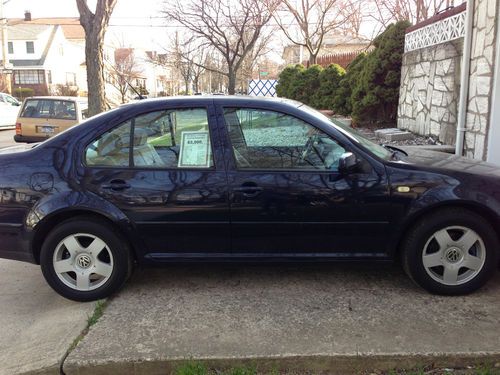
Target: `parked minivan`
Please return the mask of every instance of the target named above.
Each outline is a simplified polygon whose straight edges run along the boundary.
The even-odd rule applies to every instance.
[[[77,97],[59,97],[55,96],[45,97],[28,97],[24,102],[16,122],[16,134],[13,139],[17,142],[40,142],[81,122],[86,116],[88,107],[87,98]]]

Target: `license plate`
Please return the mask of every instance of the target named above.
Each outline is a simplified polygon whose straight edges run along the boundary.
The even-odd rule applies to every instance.
[[[51,126],[37,126],[37,132],[40,133],[54,133],[55,131],[55,127]]]

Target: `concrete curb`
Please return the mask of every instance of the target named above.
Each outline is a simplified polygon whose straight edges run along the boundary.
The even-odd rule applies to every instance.
[[[107,374],[136,375],[164,375],[173,373],[178,366],[188,361],[194,361],[203,363],[209,368],[226,369],[241,366],[251,366],[256,368],[259,373],[264,373],[272,371],[288,371],[293,373],[336,374],[359,374],[376,370],[387,371],[394,369],[409,369],[432,365],[438,368],[442,367],[453,368],[464,368],[471,365],[486,364],[498,367],[500,363],[500,352],[491,353],[480,352],[476,353],[446,353],[424,354],[360,354],[351,356],[343,355],[336,356],[328,355],[297,356],[289,355],[270,357],[220,358],[195,358],[187,359],[171,358],[173,359],[96,363],[89,362],[83,363],[73,363],[64,367],[65,375],[102,375]],[[53,374],[49,372],[41,374]]]

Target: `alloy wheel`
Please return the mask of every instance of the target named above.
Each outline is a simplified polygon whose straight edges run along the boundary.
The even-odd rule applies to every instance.
[[[100,238],[94,235],[86,233],[79,233],[69,235],[59,242],[54,252],[53,259],[53,267],[56,274],[63,283],[74,290],[83,291],[89,291],[97,289],[108,281],[113,271],[113,256],[107,244]]]
[[[425,244],[422,254],[422,259],[423,265],[428,275],[436,281],[442,284],[452,286],[464,284],[475,278],[481,271],[485,263],[486,255],[486,251],[484,243],[480,236],[473,230],[469,228],[461,226],[449,226],[434,233]]]

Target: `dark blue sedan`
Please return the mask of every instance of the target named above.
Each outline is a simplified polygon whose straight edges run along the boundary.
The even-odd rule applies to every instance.
[[[40,264],[47,282],[61,295],[74,300],[85,301],[103,298],[118,290],[131,274],[134,263],[147,264],[200,261],[273,261],[400,260],[409,276],[418,284],[433,293],[454,295],[472,292],[486,283],[498,266],[500,223],[500,168],[485,163],[431,152],[409,155],[403,150],[374,144],[350,129],[336,125],[320,113],[298,102],[244,97],[198,97],[145,100],[94,117],[42,143],[2,150],[0,157],[0,257]]]

